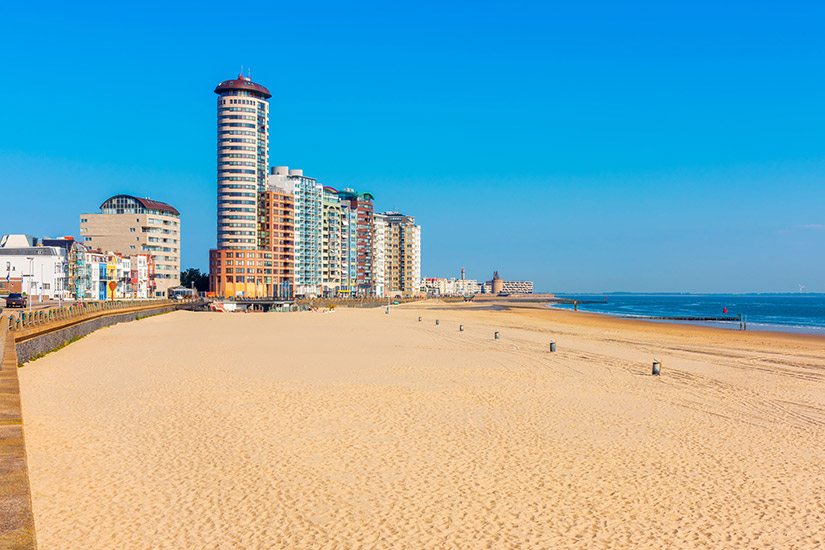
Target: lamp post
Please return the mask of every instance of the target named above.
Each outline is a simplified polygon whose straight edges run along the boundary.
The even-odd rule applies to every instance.
[[[32,307],[31,301],[32,295],[32,290],[34,267],[34,257],[26,257],[29,262],[29,275],[28,273],[29,281],[29,288],[27,296],[27,300],[29,312],[31,315]]]
[[[64,263],[62,260],[59,265],[60,269],[60,277],[57,282],[59,287],[58,292],[59,303],[59,307],[62,308],[63,298],[63,287]]]

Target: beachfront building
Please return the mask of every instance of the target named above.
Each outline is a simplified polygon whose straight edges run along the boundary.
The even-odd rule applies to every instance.
[[[0,237],[0,273],[6,284],[0,289],[9,292],[21,292],[40,300],[63,298],[69,298],[68,285],[68,255],[65,248],[60,246],[44,246],[40,239],[29,235],[13,234]]]
[[[356,209],[352,209],[341,201],[341,215],[340,219],[341,235],[341,284],[338,291],[338,296],[347,297],[355,296],[357,292],[358,261],[357,254],[357,232],[358,218]]]
[[[237,79],[223,81],[213,91],[218,94],[217,113],[217,250],[254,250],[258,249],[257,220],[258,193],[265,189],[269,160],[269,105],[270,91],[240,74]]]
[[[421,282],[422,291],[429,296],[471,296],[481,293],[481,286],[476,280],[463,278],[459,279],[453,278],[449,279],[443,278],[424,278]]]
[[[384,274],[385,294],[389,296],[413,296],[420,294],[421,280],[421,264],[420,227],[415,224],[415,218],[396,212],[386,212],[380,217],[385,227],[384,234]]]
[[[376,213],[373,217],[374,228],[373,235],[373,267],[375,286],[375,297],[383,297],[387,296],[387,256],[392,253],[388,248],[389,239],[388,236],[389,227],[387,219],[385,215]]]
[[[356,192],[351,189],[344,189],[338,192],[342,213],[342,257],[346,258],[346,270],[348,282],[342,293],[351,296],[367,297],[374,296],[373,261],[373,194],[366,192]]]
[[[341,206],[336,188],[324,186],[323,190],[322,205],[322,291],[324,296],[332,297],[337,296],[342,285],[344,259],[342,255],[342,229]]]
[[[167,203],[129,195],[114,195],[100,205],[100,213],[80,214],[80,233],[83,243],[87,248],[105,251],[114,251],[126,257],[138,254],[150,254],[155,267],[155,275],[151,283],[153,297],[165,297],[167,288],[180,285],[180,265],[181,223],[179,211]]]
[[[510,294],[533,294],[533,281],[504,281],[503,287],[503,291]]]
[[[110,251],[99,251],[87,250],[82,255],[82,263],[75,268],[77,275],[73,297],[77,300],[102,300],[145,299],[153,297],[154,263],[150,254],[138,254],[126,256]]]
[[[533,294],[533,281],[505,281],[499,276],[498,271],[494,271],[493,279],[484,283],[483,291],[487,293],[498,294],[502,293],[507,294]]]
[[[260,194],[259,207],[259,249],[273,254],[271,264],[264,259],[264,284],[267,288],[268,296],[280,298],[292,297],[295,284],[295,203],[293,195],[270,189]],[[271,276],[269,270],[271,266]]]
[[[294,292],[296,296],[316,296],[322,294],[322,265],[323,249],[322,245],[323,225],[322,215],[323,209],[323,186],[314,179],[303,175],[303,170],[290,169],[286,166],[277,166],[272,168],[267,181],[267,188],[282,193],[292,195],[294,199],[295,225],[295,287]]]
[[[292,283],[288,273],[276,268],[276,264],[287,265],[281,258],[275,258],[276,253],[265,250],[211,250],[209,259],[210,285],[211,290],[217,297],[256,298],[272,298],[291,299]]]
[[[66,275],[66,291],[68,296],[78,299],[83,296],[84,290],[83,282],[85,275],[85,260],[86,254],[89,250],[83,243],[69,236],[65,236],[56,239],[44,238],[41,243],[45,246],[57,246],[63,248],[66,252],[68,267]]]

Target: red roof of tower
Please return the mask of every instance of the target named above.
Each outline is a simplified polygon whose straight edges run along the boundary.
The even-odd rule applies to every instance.
[[[251,81],[251,79],[247,78],[240,74],[237,79],[222,81],[216,88],[214,92],[219,95],[227,91],[236,90],[246,91],[261,95],[265,99],[271,98],[271,94],[268,89]]]

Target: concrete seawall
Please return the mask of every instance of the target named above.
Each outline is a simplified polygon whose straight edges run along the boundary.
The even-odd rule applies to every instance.
[[[62,346],[78,337],[84,336],[100,328],[178,309],[192,309],[198,307],[200,303],[167,303],[160,305],[145,305],[137,307],[98,311],[87,315],[62,319],[19,330],[9,331],[7,322],[0,323],[0,550],[33,550],[37,548],[27,463],[18,375],[18,365]]]

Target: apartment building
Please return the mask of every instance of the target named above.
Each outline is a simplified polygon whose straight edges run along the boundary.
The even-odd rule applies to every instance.
[[[267,189],[292,196],[294,200],[294,227],[295,285],[294,292],[296,296],[316,296],[322,294],[323,239],[323,186],[314,179],[303,175],[303,169],[290,169],[286,166],[277,166],[272,168],[267,181]]]
[[[336,189],[324,186],[323,190],[322,209],[322,291],[324,296],[334,297],[338,295],[343,285],[343,281],[346,277],[343,270],[344,260],[342,253],[343,236],[342,231],[341,206]]]
[[[380,215],[380,224],[384,227],[383,234],[383,267],[384,293],[389,296],[413,296],[420,294],[421,278],[421,241],[420,226],[415,225],[415,218],[396,212],[386,212]]]
[[[387,286],[386,282],[387,268],[386,262],[388,253],[391,254],[391,250],[388,250],[388,232],[389,226],[385,215],[376,213],[373,217],[374,228],[373,237],[373,266],[375,286],[375,297],[383,297],[387,296]]]
[[[218,201],[217,218],[217,250],[256,250],[258,245],[257,224],[258,193],[265,189],[269,159],[269,135],[268,120],[270,91],[240,74],[237,78],[221,82],[213,91],[219,96],[217,100],[217,197]]]
[[[259,249],[272,253],[272,263],[271,280],[265,277],[265,285],[272,285],[269,296],[280,298],[292,297],[295,284],[295,200],[293,195],[273,190],[268,190],[259,194]]]
[[[181,223],[179,211],[167,203],[129,195],[116,195],[103,202],[100,207],[100,213],[80,214],[80,237],[87,248],[103,251],[113,251],[125,256],[140,254],[150,254],[154,265],[155,275],[150,284],[153,297],[164,297],[168,288],[180,285],[180,265]]]
[[[348,284],[345,288],[345,292],[351,296],[361,296],[365,297],[374,295],[373,261],[373,235],[374,231],[373,214],[373,204],[374,196],[367,192],[356,192],[351,189],[342,189],[338,194],[342,212],[342,229],[346,223],[346,233],[342,243],[342,254],[347,260]]]

